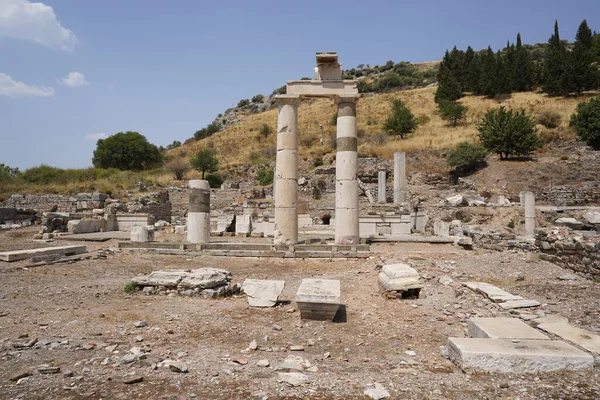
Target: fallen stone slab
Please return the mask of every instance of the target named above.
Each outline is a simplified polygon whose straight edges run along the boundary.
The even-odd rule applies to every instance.
[[[474,317],[467,320],[468,332],[470,337],[475,338],[506,339],[521,339],[544,340],[549,340],[550,338],[524,322],[517,318],[484,318]]]
[[[226,270],[215,268],[200,268],[192,271],[185,274],[179,285],[181,288],[191,289],[195,288],[206,289],[213,288],[224,285],[231,281],[232,273]]]
[[[500,307],[507,310],[519,308],[524,308],[537,307],[541,305],[538,301],[534,300],[528,300],[522,299],[524,300],[513,300],[504,302],[499,304]]]
[[[549,320],[542,318],[538,328],[545,331],[558,336],[565,340],[575,344],[595,354],[600,354],[600,336],[591,332],[574,326],[568,323],[567,320]]]
[[[562,217],[555,220],[556,225],[557,224],[566,226],[573,229],[581,229],[583,225],[582,222],[574,218],[564,217]]]
[[[242,286],[242,290],[246,293],[248,302],[251,307],[271,307],[275,306],[285,286],[285,281],[281,280],[268,280],[246,279]]]
[[[172,270],[154,271],[148,275],[136,277],[132,278],[132,283],[139,286],[163,286],[169,288],[176,287],[187,273],[186,270],[179,269],[177,270]]]
[[[84,253],[87,251],[86,246],[72,245],[74,246],[68,246],[50,247],[33,249],[10,251],[0,253],[0,261],[11,262],[31,258],[36,256],[51,255],[63,255],[67,256]]]
[[[448,338],[448,354],[450,359],[465,372],[527,373],[536,373],[566,370],[583,370],[592,369],[594,364],[594,357],[562,341],[550,340],[523,340],[468,338]]]
[[[514,295],[499,288],[493,285],[483,282],[466,282],[462,285],[466,286],[472,290],[485,295],[487,297],[494,302],[503,302],[517,300],[522,300],[523,298],[519,296]]]
[[[600,224],[600,212],[591,211],[587,211],[583,216],[583,217],[588,223],[593,224]]]
[[[314,279],[303,279],[297,291],[295,299],[301,314],[301,318],[317,320],[333,320],[341,304],[341,292],[339,280]]]

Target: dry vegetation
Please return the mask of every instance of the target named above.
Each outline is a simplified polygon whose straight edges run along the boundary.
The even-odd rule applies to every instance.
[[[553,98],[537,92],[515,93],[503,99],[490,99],[479,96],[467,96],[460,101],[468,107],[467,117],[458,127],[452,127],[441,119],[434,101],[435,88],[425,88],[384,94],[368,95],[360,99],[357,109],[357,120],[360,142],[359,151],[362,156],[372,156],[391,160],[394,152],[401,151],[412,152],[427,152],[443,150],[456,146],[460,142],[477,140],[477,125],[487,110],[502,105],[511,108],[524,109],[536,119],[540,113],[550,112],[560,115],[560,125],[554,129],[538,126],[538,130],[544,142],[575,137],[574,133],[568,128],[568,122],[578,103],[589,96],[566,98]],[[251,163],[251,154],[262,152],[272,157],[275,152],[263,150],[275,148],[276,134],[274,133],[265,138],[258,133],[261,126],[266,123],[276,132],[277,110],[272,109],[263,113],[246,115],[241,122],[218,133],[214,136],[171,151],[170,156],[189,157],[198,149],[205,146],[213,148],[218,152],[222,166],[231,166]],[[332,123],[332,117],[336,110],[332,100],[304,100],[299,111],[299,147],[300,157],[305,159],[310,156],[320,156],[334,151],[329,137],[335,134],[335,127]],[[399,98],[405,101],[420,123],[417,131],[404,139],[386,138],[381,135],[383,122],[388,116],[391,100]],[[322,124],[325,138],[323,146],[319,140],[321,133],[320,123]]]

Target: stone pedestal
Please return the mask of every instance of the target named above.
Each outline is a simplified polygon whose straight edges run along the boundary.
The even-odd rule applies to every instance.
[[[210,242],[210,187],[208,181],[204,180],[189,180],[189,186],[190,190],[189,195],[189,205],[187,221],[187,242],[192,243],[201,244]]]
[[[131,242],[144,243],[148,242],[152,242],[154,238],[154,232],[153,227],[149,228],[148,226],[132,226],[130,234],[130,238]]]
[[[383,204],[387,203],[386,192],[386,170],[382,170],[378,172],[378,203]]]
[[[535,225],[535,197],[533,192],[525,192],[523,195],[524,199],[525,229],[527,238],[534,238]]]
[[[341,292],[339,280],[314,279],[303,279],[297,291],[295,299],[303,319],[326,320],[333,320],[341,304]]]
[[[336,207],[335,244],[359,244],[359,238],[358,182],[357,177],[358,165],[356,119],[356,102],[359,96],[349,96],[342,95],[336,96],[335,101],[338,106],[337,131],[336,176]]]
[[[406,176],[406,169],[405,152],[395,152],[394,155],[394,203],[397,204],[403,203],[407,201],[408,186]]]
[[[275,226],[274,231],[274,244],[293,244],[298,242],[297,190],[298,186],[298,108],[301,98],[297,95],[278,95],[276,99],[278,106],[278,121],[276,167],[274,179]]]

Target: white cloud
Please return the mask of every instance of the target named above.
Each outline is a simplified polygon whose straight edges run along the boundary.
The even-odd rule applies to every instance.
[[[0,73],[0,95],[11,97],[49,97],[54,95],[54,89],[51,87],[35,86],[13,80],[10,76]]]
[[[67,77],[60,80],[60,82],[67,86],[74,88],[74,87],[78,87],[90,84],[86,81],[84,75],[78,72],[70,72]]]
[[[88,134],[86,135],[86,139],[93,141],[96,141],[100,139],[105,139],[109,136],[106,133],[102,132],[98,133],[94,133]]]
[[[13,38],[32,41],[48,47],[61,49],[67,51],[72,51],[78,40],[72,31],[64,27],[60,24],[52,7],[41,3],[32,3],[27,0],[0,0],[0,36],[4,36]]]

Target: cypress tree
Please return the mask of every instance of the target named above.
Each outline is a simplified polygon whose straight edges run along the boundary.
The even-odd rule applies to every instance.
[[[510,68],[508,63],[509,61],[505,55],[499,50],[496,54],[496,73],[495,78],[494,87],[495,94],[506,94],[511,92],[510,87]]]
[[[503,93],[512,93],[515,89],[516,84],[515,84],[517,72],[515,66],[516,68],[516,52],[514,44],[511,44],[507,42],[507,46],[505,50],[505,55],[504,64],[506,79],[506,91],[503,91]]]
[[[555,21],[554,32],[548,41],[549,45],[546,51],[544,67],[542,79],[543,81],[543,91],[552,96],[556,96],[568,93],[567,66],[567,54],[565,46],[560,40],[558,25],[558,21]]]
[[[530,91],[533,85],[533,74],[534,66],[528,51],[522,46],[521,36],[519,32],[517,35],[517,41],[515,50],[513,72],[513,89],[516,91]]]
[[[465,80],[463,90],[475,93],[478,93],[479,89],[480,61],[479,57],[469,45],[464,55],[465,75]]]
[[[592,55],[593,40],[592,31],[588,26],[585,18],[580,25],[576,34],[576,38],[571,56],[571,68],[572,74],[571,78],[573,90],[578,93],[595,88],[597,80],[598,71],[593,64],[593,53]]]
[[[442,100],[448,100],[453,101],[462,97],[463,95],[460,84],[455,75],[455,71],[453,70],[455,67],[454,59],[450,53],[446,51],[444,58],[440,64],[438,75],[438,88],[435,95],[435,101],[436,103]]]
[[[479,82],[480,93],[489,97],[494,97],[497,93],[497,71],[498,69],[496,63],[497,60],[495,55],[490,46],[488,49],[481,54],[481,72]]]

